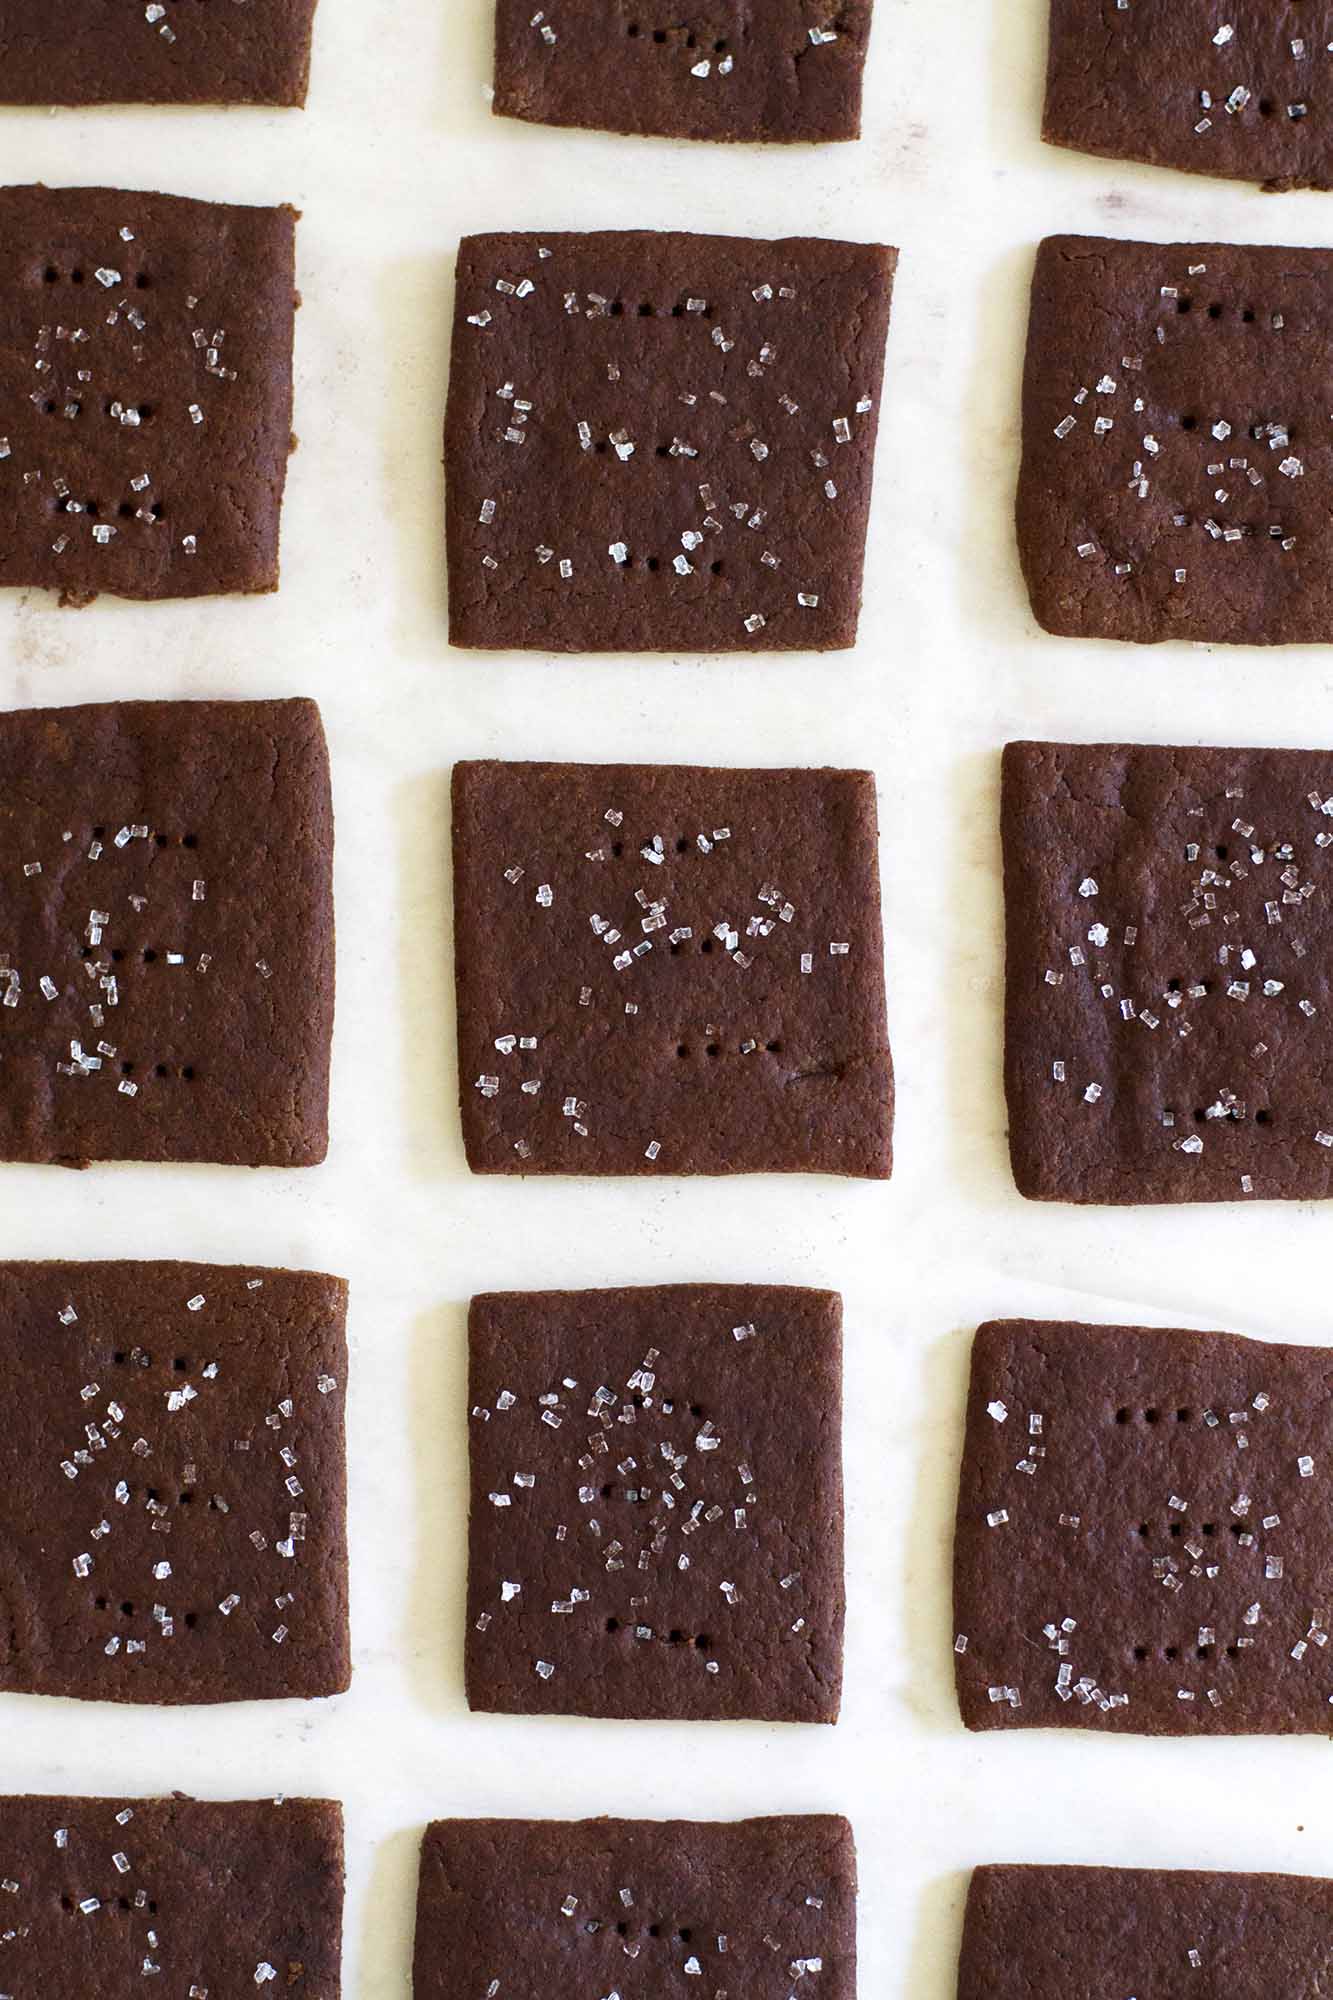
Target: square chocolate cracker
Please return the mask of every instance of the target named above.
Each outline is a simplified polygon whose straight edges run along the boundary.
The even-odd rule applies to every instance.
[[[552,651],[713,651],[847,648],[855,642],[895,250],[812,238],[762,241],[645,231],[580,235],[466,237],[460,248],[446,438],[450,640],[455,646]]]
[[[85,1165],[94,1160],[160,1160],[291,1166],[318,1163],[326,1153],[329,1048],[333,1007],[332,816],[327,751],[314,702],[119,702],[0,714],[0,1159]]]
[[[65,602],[86,603],[101,591],[136,600],[277,589],[279,522],[291,438],[295,212],[288,208],[235,207],[157,194],[74,188],[10,187],[0,193],[0,584],[55,589]],[[223,10],[215,6],[182,10],[182,35]],[[117,31],[124,39],[137,32],[131,15]]]
[[[1333,131],[1321,88],[1333,33],[1333,7],[1326,3],[1274,8],[1271,0],[1233,0],[1223,9],[1206,0],[1051,0],[1051,34],[1043,133],[1046,141],[1088,153],[1264,183],[1274,189],[1333,186]]]
[[[0,1359],[12,1409],[22,1417],[0,1430],[0,1690],[143,1703],[197,1703],[331,1695],[349,1684],[343,1409],[346,1375],[346,1284],[322,1274],[175,1263],[0,1263]]]
[[[859,138],[863,70],[873,0],[858,0],[825,9],[814,0],[770,0],[757,11],[742,0],[709,0],[709,5],[646,13],[636,0],[576,0],[534,12],[529,0],[497,0],[494,112],[540,123],[639,134],[726,141],[827,141]]]
[[[455,965],[463,1136],[470,1168],[487,1173],[646,1174],[817,1172],[886,1179],[891,1169],[893,1078],[885,1020],[874,781],[867,772],[479,762],[456,765],[453,787]]]
[[[1333,1470],[1333,1351],[1209,1333],[1022,1321],[985,1324],[975,1338],[955,1542],[955,1673],[962,1718],[969,1729],[1061,1726],[1149,1734],[1328,1733],[1333,1716],[1333,1533],[1326,1490]]]
[[[341,1805],[321,1799],[205,1802],[174,1795],[169,1798],[10,1797],[0,1800],[0,1886],[5,1903],[0,1972],[15,2000],[38,1995],[44,2000],[137,2000],[159,1975],[164,1996],[293,1995],[298,2000],[339,2000],[343,1895],[343,1826]]]
[[[1333,1193],[1333,1082],[1326,1053],[1333,963],[1333,753],[1014,742],[1004,752],[1002,809],[1006,914],[1006,1082],[1011,1160],[1019,1190],[1034,1199],[1121,1203],[1323,1197]]]
[[[1333,641],[1333,439],[1322,387],[1328,369],[1333,308],[1333,251],[1209,244],[1167,245],[1060,236],[1042,243],[1034,274],[1023,397],[1023,451],[1016,504],[1019,551],[1035,617],[1054,634],[1151,642],[1166,639],[1264,644]]]
[[[1229,2000],[1271,2000],[1274,1995],[1316,1994],[1323,1981],[1333,1909],[1333,1884],[1324,1879],[1273,1874],[1030,1865],[981,1867],[973,1873],[966,1907],[957,2000],[1091,2000],[1092,1995],[1227,1995]]]
[[[787,2000],[794,1983],[809,1975],[823,2000],[854,2000],[856,1863],[851,1827],[837,1815],[810,1815],[715,1823],[602,1819],[583,1821],[443,1820],[429,1826],[422,1845],[414,1960],[414,2000],[446,2000],[506,1992],[612,1994],[628,1985],[638,2000],[674,2000],[691,1977],[707,1995],[727,1991],[755,2000]]]
[[[833,1293],[778,1286],[685,1285],[586,1292],[503,1293],[475,1298],[470,1313],[471,1492],[466,1670],[469,1705],[476,1710],[622,1717],[834,1722],[839,1708],[842,1655],[841,1300]]]
[[[76,105],[148,103],[174,105],[253,103],[291,107],[305,104],[315,0],[225,0],[225,4],[186,6],[149,0],[127,7],[124,0],[64,0],[55,15],[37,0],[0,0],[0,103]]]

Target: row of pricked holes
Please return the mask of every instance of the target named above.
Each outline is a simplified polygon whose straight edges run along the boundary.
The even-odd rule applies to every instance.
[[[189,849],[196,849],[200,843],[196,833],[174,836],[161,832],[153,836],[154,844],[161,849],[173,844]],[[107,828],[103,825],[95,825],[91,830],[93,837],[100,840],[107,836]]]
[[[1245,324],[1257,323],[1256,311],[1250,306],[1232,309]],[[1207,317],[1215,321],[1222,319],[1227,309],[1219,303],[1214,302],[1206,308]],[[1176,310],[1178,314],[1189,314],[1193,308],[1193,299],[1188,296],[1177,297]],[[1279,308],[1279,316],[1285,320],[1285,313]]]
[[[701,1634],[690,1640],[686,1634],[678,1629],[674,1629],[665,1635],[664,1643],[675,1645],[692,1645],[701,1652],[711,1652],[713,1643],[708,1635]],[[633,1630],[632,1624],[628,1625],[614,1617],[607,1619],[605,1628],[609,1635],[624,1630]],[[688,1933],[681,1934],[688,1939]]]
[[[57,266],[49,265],[43,270],[43,281],[48,284],[54,284],[60,282],[62,275]],[[153,281],[147,272],[139,272],[133,280],[134,287],[140,289],[149,289]],[[71,283],[78,285],[85,283],[85,271],[80,267],[75,267],[67,274]]]
[[[1182,430],[1192,432],[1198,428],[1199,418],[1193,414],[1185,414],[1178,417],[1178,421]],[[1255,434],[1258,426],[1253,426],[1245,433],[1255,444],[1264,440]]]
[[[616,1934],[622,1937],[629,1935],[630,1927],[626,1921],[620,1920],[612,1927],[590,1919],[584,1922],[582,1928],[586,1934],[595,1934],[602,1929],[613,1928]],[[688,1944],[692,1941],[693,1931],[688,1927],[681,1927],[676,1930],[675,1936],[677,1941]],[[655,1939],[662,1937],[662,1926],[655,1922],[646,1927],[645,1935]]]
[[[710,954],[720,948],[719,942],[710,934],[705,936],[698,941],[699,951]],[[669,945],[670,955],[678,955],[684,947],[683,942],[677,941]]]
[[[1254,1114],[1255,1123],[1261,1126],[1269,1126],[1274,1122],[1272,1112],[1266,1108],[1262,1108]],[[1213,1122],[1222,1122],[1216,1119],[1209,1121],[1206,1107],[1194,1107],[1193,1117],[1196,1123]],[[1229,1122],[1238,1123],[1244,1122],[1242,1115],[1234,1110],[1228,1110],[1224,1116]],[[1172,1107],[1167,1107],[1174,1118],[1175,1113]]]
[[[637,567],[655,574],[662,569],[662,560],[659,556],[637,557],[631,554],[617,568],[626,569]],[[716,560],[709,567],[710,573],[715,576],[723,575],[724,570],[722,560]],[[675,574],[674,570],[670,573]]]
[[[1147,1661],[1151,1656],[1151,1648],[1137,1644],[1132,1650],[1132,1657],[1135,1662],[1141,1663]],[[1193,1649],[1195,1657],[1201,1660],[1212,1658],[1219,1649],[1211,1646],[1197,1646]],[[1169,1661],[1174,1661],[1182,1656],[1182,1651],[1179,1647],[1168,1645],[1161,1650],[1161,1657]],[[1228,1658],[1239,1658],[1242,1649],[1234,1645],[1229,1645],[1223,1650]],[[1186,1654],[1191,1649],[1185,1648]]]
[[[159,1062],[153,1066],[153,1073],[156,1077],[165,1079],[174,1075],[185,1082],[194,1082],[197,1078],[197,1072],[193,1065],[182,1065],[173,1072],[170,1065]],[[120,1067],[121,1073],[126,1076],[134,1075],[137,1067],[133,1061],[121,1061]]]
[[[1239,1521],[1229,1524],[1229,1532],[1237,1537],[1253,1533],[1251,1525],[1246,1521]],[[1185,1524],[1179,1521],[1168,1523],[1167,1532],[1173,1538],[1181,1538],[1185,1531]],[[1142,1521],[1133,1532],[1140,1538],[1146,1539],[1152,1532],[1150,1524]],[[1201,1531],[1205,1536],[1212,1537],[1217,1534],[1218,1524],[1210,1522],[1201,1524]]]
[[[672,445],[663,443],[655,447],[655,455],[661,458],[670,458],[673,454]],[[591,448],[598,453],[605,454],[611,449],[608,439],[597,439]]]
[[[1129,1406],[1120,1406],[1115,1412],[1114,1421],[1121,1425],[1131,1423],[1134,1413]],[[1161,1420],[1162,1412],[1156,1407],[1145,1407],[1141,1413],[1145,1423],[1154,1424]],[[1193,1421],[1195,1412],[1182,1406],[1175,1411],[1175,1421],[1182,1424]]]
[[[698,851],[695,840],[683,835],[678,837],[674,843],[674,849],[677,854],[683,854],[693,851]],[[627,851],[624,842],[618,840],[610,844],[609,851],[614,859],[621,859]],[[631,858],[635,858],[640,851],[636,848],[631,851]]]
[[[668,308],[659,308],[651,302],[640,302],[636,305],[627,305],[625,301],[617,299],[608,303],[605,316],[620,317],[627,315],[641,317],[688,317],[709,320],[714,317],[712,304],[705,303],[702,308],[688,314],[686,306],[679,302]]]
[[[100,1902],[101,1909],[116,1908],[124,1912],[129,1912],[134,1907],[128,1897],[122,1895],[117,1898],[103,1898]],[[63,1894],[60,1899],[60,1906],[67,1913],[75,1913],[79,1907],[73,1898]],[[155,1901],[149,1900],[139,1907],[153,1915],[157,1913],[158,1907]]]
[[[704,1045],[704,1053],[711,1058],[718,1058],[723,1052],[720,1044],[714,1042]],[[782,1054],[783,1045],[780,1041],[772,1040],[761,1045],[767,1053]],[[691,1047],[685,1043],[679,1043],[676,1050],[678,1058],[687,1059],[691,1053]],[[755,1053],[755,1045],[738,1044],[736,1052],[742,1054]]]
[[[161,955],[155,947],[144,947],[138,955],[144,963],[155,963]],[[123,963],[127,955],[123,948],[113,947],[109,954],[111,962]],[[81,958],[90,959],[98,955],[100,947],[84,946],[80,948]]]
[[[656,29],[651,31],[651,38],[657,45],[665,44],[673,34],[678,38],[679,30]],[[625,29],[628,38],[639,38],[643,32],[638,22],[630,22]],[[725,53],[729,45],[726,39],[717,39],[712,44],[713,52],[718,54]],[[687,49],[696,49],[699,45],[698,38],[691,32],[686,35],[684,44]]]
[[[63,416],[76,416],[82,413],[82,403],[77,399],[64,404],[48,398],[41,405],[42,413],[49,415],[56,413],[58,409]],[[156,414],[154,406],[147,404],[138,407],[137,413],[142,424],[150,422]],[[92,513],[96,512],[96,505],[86,505],[84,511]],[[113,415],[112,405],[105,406],[105,414]],[[122,512],[132,511],[125,502],[121,508]]]
[[[110,1358],[115,1366],[132,1365],[146,1369],[151,1368],[153,1364],[152,1356],[141,1351],[127,1352],[123,1350],[115,1350]],[[172,1365],[174,1372],[189,1372],[191,1365],[188,1357],[178,1355],[174,1359]],[[146,1488],[145,1497],[148,1501],[156,1500],[158,1496],[154,1488]]]
[[[80,511],[87,517],[97,519],[102,511],[100,502],[92,500],[82,503]],[[137,517],[140,510],[128,501],[122,501],[115,511],[124,519]],[[76,511],[69,506],[67,497],[52,504],[52,512],[70,514]],[[161,502],[150,503],[149,510],[156,521],[165,517],[165,508]]]

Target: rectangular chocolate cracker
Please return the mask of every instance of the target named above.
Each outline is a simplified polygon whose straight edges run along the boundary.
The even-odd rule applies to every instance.
[[[459,647],[601,652],[849,648],[856,635],[895,250],[819,239],[756,241],[673,232],[469,236],[460,244],[446,438],[450,642]]]
[[[238,3],[180,6],[153,0],[126,8],[122,0],[63,0],[55,14],[40,0],[0,0],[0,103],[48,105],[147,104],[184,105],[250,103],[299,108],[306,100],[315,0],[242,0]]]
[[[1253,644],[1315,643],[1333,640],[1333,513],[1329,501],[1333,443],[1322,387],[1328,371],[1333,300],[1333,251],[1212,244],[1155,244],[1066,235],[1042,243],[1034,271],[1023,394],[1023,447],[1017,497],[1018,548],[1035,618],[1053,634],[1153,643],[1165,639]]]
[[[281,504],[291,444],[295,210],[222,205],[155,193],[20,185],[0,192],[0,586],[59,590],[63,602],[85,604],[102,591],[134,600],[276,590]],[[225,9],[193,6],[182,12],[182,36]],[[143,28],[130,17],[118,31],[127,39]]]
[[[344,1425],[346,1284],[318,1273],[166,1262],[0,1263],[0,1365],[18,1421],[0,1429],[0,1691],[143,1703],[199,1703],[331,1695],[349,1685]]]
[[[79,1165],[112,1158],[293,1166],[317,1163],[326,1154],[329,1049],[333,1009],[332,813],[327,752],[318,709],[310,700],[125,702],[0,713],[0,1159]]]
[[[639,2000],[673,2000],[687,1978],[698,1978],[700,1992],[782,1996],[808,1975],[824,2000],[855,2000],[855,1852],[850,1825],[832,1814],[717,1823],[604,1819],[582,1821],[444,1820],[430,1825],[423,1840],[415,1938],[414,2000],[455,2000],[455,1996],[518,1991],[610,1994],[629,1985]]]
[[[476,1710],[622,1717],[834,1722],[839,1708],[842,1666],[841,1300],[836,1294],[783,1286],[671,1285],[586,1292],[500,1293],[474,1298],[469,1319],[471,1492],[466,1670],[469,1705]]]
[[[453,784],[455,927],[461,1108],[468,1163],[474,1172],[596,1174],[815,1172],[883,1178],[891,1171],[893,1076],[885,1020],[874,781],[865,772],[479,762],[456,765]]]
[[[1263,183],[1272,190],[1333,186],[1333,141],[1321,89],[1326,51],[1333,40],[1333,6],[1274,7],[1269,0],[1233,0],[1221,11],[1209,0],[1137,0],[1129,7],[1112,0],[1051,0],[1051,23],[1043,137],[1050,143],[1108,157]]]
[[[199,1801],[176,1795],[166,1798],[8,1797],[0,1801],[0,1893],[5,1907],[0,1972],[16,2000],[40,1995],[42,2000],[139,2000],[146,1990],[184,1996],[292,1995],[297,2000],[339,2000],[343,1897],[343,1822],[341,1805],[328,1800]]]
[[[1229,2000],[1272,2000],[1272,1995],[1316,1993],[1324,1973],[1333,1908],[1333,1883],[1323,1879],[1280,1874],[1032,1865],[978,1867],[970,1880],[959,1969],[958,2000],[1097,2000],[1104,1995],[1227,1995]]]
[[[770,0],[758,11],[739,0],[719,0],[654,16],[632,0],[580,0],[534,13],[530,0],[497,0],[493,111],[548,125],[721,141],[827,141],[859,138],[863,70],[871,20],[871,0],[853,0],[824,14],[804,0]]]
[[[1333,1097],[1325,1048],[1333,926],[1328,897],[1329,855],[1333,842],[1333,754],[1303,751],[1013,743],[1004,752],[1002,802],[1006,923],[1005,1077],[1012,1167],[1020,1192],[1034,1199],[1121,1203],[1316,1198],[1333,1193]]]
[[[963,1721],[969,1729],[1059,1726],[1155,1735],[1329,1733],[1333,1718],[1333,1531],[1326,1497],[1333,1461],[1333,1351],[1189,1331],[1005,1320],[981,1326],[974,1342],[955,1541],[954,1592],[956,1682]]]

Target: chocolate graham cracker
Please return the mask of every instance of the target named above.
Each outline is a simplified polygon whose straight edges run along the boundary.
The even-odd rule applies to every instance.
[[[555,651],[712,651],[847,648],[855,641],[895,251],[813,238],[766,241],[642,231],[580,235],[490,235],[465,238],[460,248],[446,438],[450,640],[457,646]]]
[[[192,1703],[330,1695],[349,1685],[343,1410],[346,1376],[346,1284],[323,1274],[177,1263],[0,1263],[0,1353],[11,1408],[22,1417],[0,1431],[0,1690],[131,1702]]]
[[[280,1165],[315,1164],[327,1151],[328,1062],[333,1008],[332,814],[326,746],[315,703],[292,701],[119,702],[0,715],[0,1159],[86,1165],[90,1160],[129,1159]]]
[[[854,2000],[856,1861],[850,1825],[832,1814],[717,1823],[601,1819],[584,1821],[446,1820],[430,1825],[423,1841],[415,1939],[414,2000],[442,2000],[507,1991],[613,1993],[629,1982],[640,2000],[670,2000],[691,1977],[707,1995],[726,1990],[753,2000],[786,2000],[795,1983],[810,1976],[823,2000]]]
[[[277,589],[280,512],[291,440],[295,212],[289,208],[238,207],[141,192],[35,186],[0,189],[0,402],[0,585],[57,589],[65,602],[85,603],[102,591],[139,600]],[[180,9],[183,36],[233,8],[226,5]],[[121,16],[120,37],[136,36],[143,25],[129,8]]]
[[[1126,1203],[1321,1197],[1333,1193],[1333,1102],[1325,1046],[1333,917],[1328,900],[1329,851],[1333,845],[1333,753],[1014,742],[1004,751],[1002,808],[1006,914],[1005,1072],[1011,1158],[1019,1192],[1036,1199]]]
[[[470,1315],[471,1495],[466,1663],[469,1706],[505,1712],[832,1722],[838,1716],[842,1656],[841,1300],[833,1293],[778,1286],[681,1285],[586,1292],[502,1293],[474,1298]]]
[[[169,105],[252,103],[291,107],[305,104],[315,0],[228,0],[228,4],[180,5],[173,0],[144,0],[127,7],[122,0],[63,0],[56,15],[31,0],[0,0],[0,103],[76,105],[151,103]]]
[[[984,1325],[974,1342],[955,1546],[956,1679],[963,1720],[970,1729],[1060,1726],[1150,1734],[1328,1733],[1333,1725],[1333,1532],[1325,1493],[1333,1453],[1333,1351],[1176,1330],[1008,1320]]]
[[[603,1174],[814,1172],[886,1178],[891,1166],[893,1079],[885,1024],[874,783],[866,772],[461,762],[453,783],[456,972],[462,1123],[469,1166],[476,1172]]]
[[[823,12],[807,0],[771,0],[760,10],[740,0],[709,0],[708,6],[646,13],[636,0],[584,0],[535,11],[528,0],[497,0],[494,112],[540,123],[705,140],[819,141],[856,139],[860,132],[862,76],[871,21],[871,0],[852,0]]]
[[[1323,394],[1333,302],[1333,251],[1209,244],[1152,244],[1057,236],[1040,247],[1033,282],[1023,397],[1023,451],[1016,506],[1019,551],[1035,617],[1054,634],[1151,642],[1166,639],[1262,644],[1323,642],[1333,638],[1332,434]]]
[[[1051,28],[1043,136],[1047,141],[1088,153],[1264,183],[1272,189],[1333,187],[1333,131],[1321,87],[1333,38],[1333,7],[1325,3],[1275,8],[1269,0],[1230,0],[1226,8],[1194,0],[1051,0]]]
[[[1274,1995],[1315,1993],[1322,1981],[1333,1911],[1333,1883],[1322,1879],[1274,1874],[1029,1865],[980,1867],[971,1876],[959,1970],[958,2000],[1078,2000],[1104,1994],[1228,1996],[1228,2000],[1269,2000]]]
[[[45,2000],[137,2000],[146,1991],[185,1996],[291,1995],[296,2000],[339,2000],[343,1894],[343,1826],[341,1805],[323,1800],[205,1802],[174,1795],[169,1798],[8,1797],[0,1801],[0,1894],[4,1902],[0,1973],[16,2000],[39,1995]]]

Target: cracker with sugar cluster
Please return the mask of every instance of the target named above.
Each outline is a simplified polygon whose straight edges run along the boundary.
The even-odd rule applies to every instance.
[[[1006,923],[1005,1073],[1011,1162],[1020,1193],[1035,1199],[1121,1203],[1314,1198],[1333,1194],[1333,1082],[1325,1049],[1333,917],[1329,900],[1333,837],[1333,754],[1310,751],[1013,743],[1004,752],[1002,806]]]
[[[891,1168],[893,1075],[886,1030],[874,781],[867,772],[478,762],[455,767],[453,791],[456,972],[462,1125],[469,1166],[476,1172],[594,1174],[805,1172],[886,1178]]]
[[[762,241],[644,231],[545,236],[504,234],[469,237],[460,245],[446,438],[450,640],[460,647],[562,651],[714,651],[848,648],[856,638],[895,250],[827,240]]]
[[[1328,1733],[1333,1715],[1333,1536],[1328,1523],[1327,1482],[1333,1461],[1333,1355],[1329,1350],[1177,1330],[1009,1320],[983,1325],[974,1341],[954,1557],[955,1667],[961,1716],[969,1729],[1059,1727],[1158,1735]]]
[[[279,525],[291,436],[295,210],[224,205],[151,193],[35,186],[0,189],[0,585],[56,589],[65,602],[86,603],[101,592],[140,600],[273,591],[278,585]],[[190,7],[191,24],[222,10]]]
[[[1324,85],[1333,30],[1333,7],[1323,0],[1297,7],[1274,7],[1269,0],[1229,0],[1224,9],[1207,0],[1053,0],[1043,132],[1046,141],[1093,154],[1263,183],[1272,189],[1333,186],[1333,137]]]
[[[314,1164],[326,1153],[329,1053],[333,1008],[332,814],[327,749],[314,702],[120,702],[0,714],[0,1159],[75,1164],[124,1159],[292,1166]]]
[[[339,2000],[344,1882],[342,1807],[333,1801],[299,1798],[213,1802],[173,1796],[123,1799],[31,1795],[0,1799],[0,1899],[4,1922],[4,1976],[15,1997],[40,1994],[44,2000],[137,2000],[147,1989],[205,2000],[211,1995],[297,1996],[297,2000]]]
[[[625,1717],[834,1722],[839,1708],[842,1666],[841,1302],[836,1294],[781,1286],[685,1285],[584,1292],[504,1293],[474,1298],[469,1320],[471,1497],[466,1667],[469,1704],[483,1711]]]
[[[656,11],[633,0],[556,0],[534,11],[530,0],[497,0],[494,112],[544,124],[708,140],[795,142],[853,140],[860,134],[862,82],[873,0],[850,0],[826,9],[805,0],[769,0],[761,10],[735,0]]]
[[[834,1814],[713,1823],[612,1819],[583,1821],[443,1820],[429,1826],[422,1844],[414,1957],[414,2000],[451,2000],[460,1993],[495,2000],[505,1992],[573,1991],[608,1995],[628,1987],[643,2000],[671,2000],[683,1990],[743,1994],[750,2000],[786,2000],[796,1984],[808,1979],[825,2000],[854,2000],[856,1984],[856,1860],[851,1827]]]
[[[1058,236],[1041,244],[1033,278],[1024,383],[1017,523],[1019,553],[1035,617],[1053,634],[1147,642],[1169,639],[1260,644],[1327,642],[1333,638],[1332,430],[1324,387],[1333,296],[1333,251],[1217,244],[1156,244]]]
[[[316,0],[222,0],[222,4],[181,5],[175,0],[62,0],[57,12],[31,0],[0,0],[0,103],[48,105],[147,104],[180,105],[250,103],[290,107],[305,104]]]
[[[1186,1870],[1029,1865],[981,1867],[973,1871],[967,1901],[958,1978],[958,2000],[1072,2000],[1073,1995],[1227,1994],[1230,2000],[1270,2000],[1271,1995],[1315,1993],[1322,1981],[1333,1909],[1333,1882],[1292,1875]]]
[[[164,1262],[0,1263],[0,1352],[13,1406],[24,1414],[0,1436],[0,1690],[160,1705],[325,1696],[349,1685],[344,1439],[346,1284],[325,1274]]]

